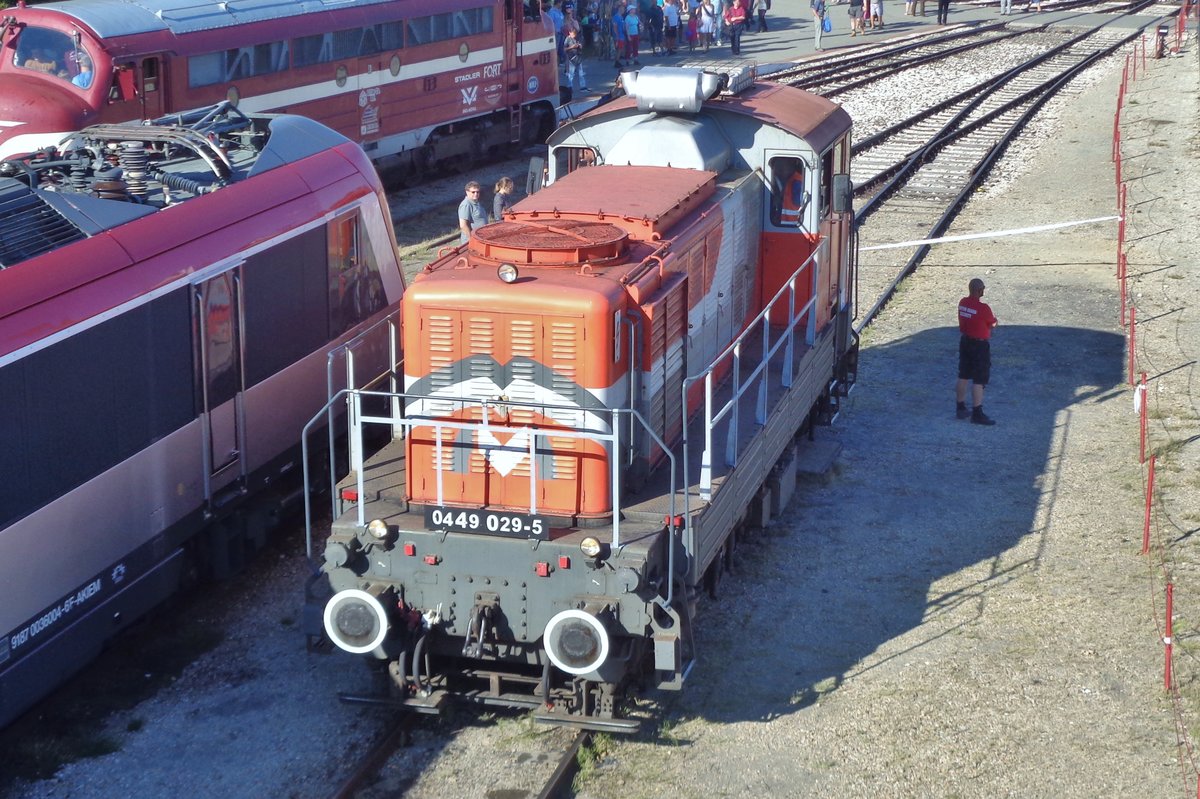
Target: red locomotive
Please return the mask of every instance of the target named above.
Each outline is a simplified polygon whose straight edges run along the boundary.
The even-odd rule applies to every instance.
[[[339,2],[255,0],[197,3],[192,0],[126,0],[113,6],[84,0],[64,0],[30,8],[19,0],[17,7],[0,11],[0,156],[36,151],[87,125],[150,119],[228,100],[246,112],[285,112],[313,117],[362,145],[379,164],[420,172],[453,158],[457,164],[495,150],[542,140],[554,125],[554,107],[558,99],[554,36],[544,17],[526,17],[522,0],[458,0],[431,5],[413,0],[343,0]]]
[[[387,425],[393,440],[344,478],[321,573],[309,590],[323,633],[341,648],[385,664],[394,700],[429,709],[450,695],[533,708],[545,720],[628,730],[619,713],[625,687],[648,676],[667,688],[680,687],[693,659],[692,611],[699,590],[725,567],[733,537],[744,525],[761,525],[787,505],[795,481],[794,438],[811,423],[829,418],[856,375],[857,342],[851,327],[855,260],[851,236],[850,119],[838,105],[803,91],[756,80],[748,70],[722,75],[693,69],[649,68],[624,76],[630,94],[559,129],[549,140],[549,184],[418,275],[402,300],[404,351],[403,411],[358,417],[358,428]]]

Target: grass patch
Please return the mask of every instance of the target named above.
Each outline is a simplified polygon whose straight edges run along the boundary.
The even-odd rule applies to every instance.
[[[590,737],[589,741],[578,750],[576,758],[579,769],[572,783],[573,790],[577,792],[581,790],[582,785],[594,776],[597,769],[613,746],[611,736],[605,733],[595,733]]]

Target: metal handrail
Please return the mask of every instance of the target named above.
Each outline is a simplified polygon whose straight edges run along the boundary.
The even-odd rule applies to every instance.
[[[401,310],[397,307],[386,315],[327,353],[326,373],[327,383],[327,398],[332,399],[335,393],[334,373],[337,360],[342,357],[345,363],[345,386],[350,389],[374,387],[387,378],[389,392],[395,392],[398,387],[396,376],[402,369],[403,359],[400,349]],[[355,351],[383,326],[388,327],[388,368],[367,380],[360,386],[357,382]],[[330,466],[329,470],[331,495],[336,490],[333,404],[328,401],[324,411],[326,416]],[[348,407],[347,418],[347,431],[351,468],[361,470],[363,456],[360,439],[350,435],[355,409]],[[392,412],[398,416],[402,415],[403,407],[393,403]],[[402,435],[401,430],[395,429],[392,435]]]
[[[703,380],[704,386],[704,447],[702,452],[699,491],[701,501],[711,501],[712,487],[713,432],[716,424],[727,418],[736,420],[742,397],[753,388],[757,388],[756,407],[756,422],[762,426],[766,421],[767,380],[769,364],[782,348],[786,350],[781,382],[784,387],[791,386],[795,331],[800,320],[808,316],[804,343],[811,345],[815,338],[815,315],[811,313],[817,299],[817,278],[822,257],[828,253],[829,239],[822,239],[816,250],[798,267],[759,313],[743,330],[706,368],[684,380],[681,391],[682,407],[686,408],[688,395],[692,387]],[[732,395],[726,403],[714,411],[713,400],[717,370],[726,361],[731,361],[733,388]],[[744,379],[741,374],[741,353],[743,345],[760,329],[762,338],[762,356],[756,367]],[[798,283],[801,275],[810,265],[815,266],[810,275],[812,298],[799,309],[795,308]],[[731,423],[727,434],[725,460],[727,466],[736,466],[739,441],[737,423]],[[786,296],[788,307],[787,322],[772,343],[770,316]],[[684,430],[684,473],[689,474],[689,445],[686,424]],[[686,516],[690,536],[690,493]]]
[[[402,400],[447,401],[445,397],[346,388],[337,392],[305,426],[302,432],[302,458],[304,473],[306,555],[312,560],[312,518],[308,448],[308,440],[312,429],[326,417],[337,402],[345,400],[351,408],[350,437],[360,439],[366,424],[384,424],[405,430],[418,427],[434,427],[437,448],[437,504],[443,504],[440,449],[443,429],[488,430],[489,407],[498,406],[536,410],[545,415],[555,411],[580,412],[579,406],[464,398],[451,401],[482,407],[482,421],[476,422],[393,415],[385,416],[365,416],[360,412],[363,397],[378,397],[390,399],[392,408],[403,408]],[[627,415],[644,429],[651,439],[668,456],[670,472],[670,519],[676,519],[676,494],[680,478],[676,456],[637,410],[623,408],[588,409],[589,413],[610,416],[606,426],[612,433],[577,427],[506,427],[515,432],[525,431],[529,438],[531,499],[530,512],[536,513],[536,471],[537,439],[554,437],[596,441],[602,445],[609,444],[610,486],[613,507],[612,520],[612,548],[619,551],[621,507],[620,481],[621,463],[616,454],[620,452],[621,428],[616,417]],[[359,463],[355,476],[358,497],[356,522],[360,527],[366,524],[364,503],[365,489],[365,472]],[[331,458],[331,515],[336,519],[336,479]],[[668,556],[670,573],[674,573],[675,548],[671,545]],[[668,603],[672,597],[673,589],[668,582]]]

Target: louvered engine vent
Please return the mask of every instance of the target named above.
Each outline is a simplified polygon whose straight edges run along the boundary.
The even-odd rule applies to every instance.
[[[76,241],[87,238],[82,231],[33,192],[23,183],[14,179],[0,178],[0,268],[9,267]]]

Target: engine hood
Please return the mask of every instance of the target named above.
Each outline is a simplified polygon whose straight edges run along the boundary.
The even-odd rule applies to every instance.
[[[0,158],[34,151],[48,144],[56,144],[64,134],[73,132],[92,123],[95,114],[77,94],[64,82],[34,79],[30,80],[18,75],[4,74],[0,76]]]

